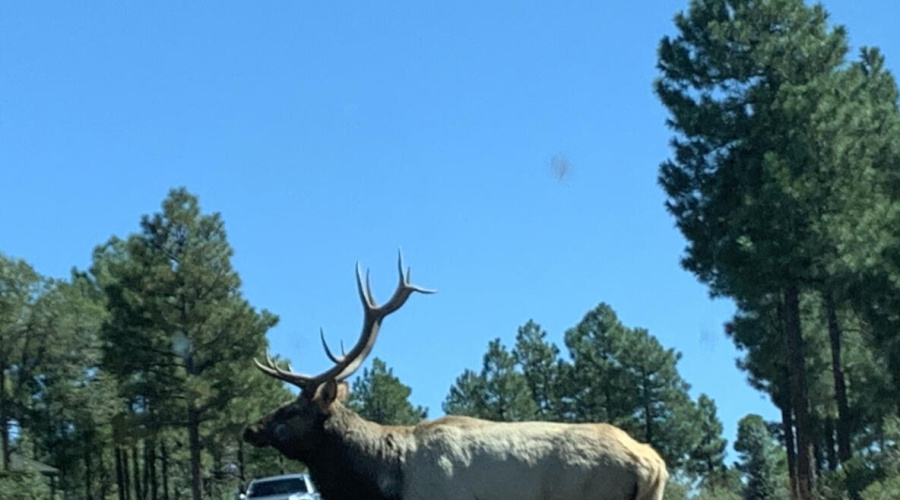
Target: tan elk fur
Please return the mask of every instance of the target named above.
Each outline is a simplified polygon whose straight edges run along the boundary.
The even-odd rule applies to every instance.
[[[653,449],[634,440],[620,429],[606,424],[568,424],[545,422],[499,423],[463,417],[447,417],[415,427],[407,461],[408,472],[404,486],[404,499],[448,499],[464,498],[483,500],[515,499],[520,500],[661,500],[668,475],[663,461]]]
[[[442,500],[661,500],[668,477],[665,463],[650,446],[637,442],[622,430],[607,424],[572,424],[545,422],[494,422],[466,417],[450,416],[412,426],[383,426],[366,420],[320,391],[310,402],[302,397],[282,409],[284,417],[273,414],[254,425],[264,427],[279,419],[290,429],[291,437],[283,442],[248,439],[255,444],[271,444],[289,458],[300,460],[306,464],[327,500],[357,499]],[[321,428],[310,429],[308,421],[321,421]],[[310,418],[309,411],[319,414],[319,418]]]
[[[363,335],[348,355],[337,358],[326,348],[326,352],[337,365],[316,378],[285,371],[269,360],[267,365],[256,363],[265,373],[301,387],[299,397],[247,427],[243,439],[257,447],[272,446],[288,458],[304,462],[325,500],[662,500],[668,474],[664,461],[652,448],[631,438],[626,432],[611,425],[597,423],[495,422],[459,416],[450,416],[412,426],[384,426],[365,420],[342,404],[349,391],[345,380],[371,350],[383,318],[399,308],[412,292],[429,292],[410,284],[401,267],[401,283],[393,297],[383,306],[377,308],[358,271],[357,281],[365,309]]]

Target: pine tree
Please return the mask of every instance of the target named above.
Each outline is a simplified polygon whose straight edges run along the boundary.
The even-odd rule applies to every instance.
[[[516,338],[516,343],[513,353],[516,363],[520,367],[537,408],[536,418],[542,420],[560,420],[565,418],[564,402],[562,398],[566,374],[566,365],[560,360],[560,351],[558,347],[546,341],[547,333],[536,323],[530,320],[524,325],[519,327]]]
[[[736,467],[745,475],[744,500],[771,500],[788,498],[784,486],[784,472],[780,465],[774,440],[765,421],[758,415],[747,415],[740,420],[738,427],[738,437],[735,443],[735,449],[740,456]]]
[[[104,368],[118,376],[139,425],[146,430],[148,423],[162,421],[187,430],[192,498],[198,500],[202,497],[201,426],[237,398],[254,390],[246,384],[253,369],[252,358],[265,350],[265,332],[277,323],[277,317],[265,311],[257,312],[240,294],[240,278],[229,262],[233,252],[227,240],[220,214],[205,215],[201,213],[197,198],[183,189],[174,189],[163,202],[162,212],[141,218],[141,233],[122,240],[115,239],[95,253],[94,275],[107,296],[111,317],[104,327]]]
[[[29,264],[22,260],[10,258],[0,252],[0,446],[0,470],[8,470],[11,449],[10,434],[10,424],[21,416],[22,393],[21,388],[29,360],[33,359],[32,348],[26,340],[32,319],[34,303],[41,292],[44,282]]]
[[[626,348],[625,339],[630,333],[626,327],[620,323],[615,313],[609,305],[602,303],[587,313],[575,327],[565,332],[564,341],[572,360],[570,394],[575,410],[574,420],[581,421],[607,422],[617,425],[631,425],[630,421],[637,405],[637,394],[628,383],[626,370],[618,360]],[[603,380],[602,384],[595,383]]]
[[[427,409],[420,406],[414,407],[409,401],[411,388],[401,383],[384,361],[376,357],[372,362],[372,369],[365,368],[360,378],[354,381],[347,406],[355,411],[364,418],[385,425],[414,425],[427,417]]]
[[[697,402],[697,406],[699,419],[697,423],[700,433],[697,447],[690,452],[691,459],[688,468],[689,472],[700,479],[701,483],[710,483],[725,482],[724,477],[727,472],[725,464],[725,450],[728,442],[722,437],[723,431],[723,426],[717,415],[716,403],[705,394],[701,394]]]
[[[811,414],[806,343],[801,305],[803,295],[816,290],[829,301],[840,288],[840,280],[835,280],[836,263],[845,258],[833,236],[839,226],[865,214],[861,221],[876,221],[871,204],[860,203],[862,193],[878,184],[853,182],[866,177],[869,160],[846,155],[846,146],[862,129],[846,125],[860,115],[848,107],[839,82],[847,47],[844,28],[828,28],[826,11],[819,5],[808,7],[800,0],[777,0],[761,2],[705,0],[693,2],[688,12],[676,16],[677,37],[663,39],[659,51],[661,76],[655,90],[672,115],[674,158],[662,164],[659,179],[669,198],[667,205],[689,243],[683,265],[711,287],[712,293],[747,301],[775,298],[779,327],[769,332],[782,338],[787,356],[785,386],[790,407],[786,415],[794,426],[794,482],[797,496],[810,499],[814,489],[815,416]],[[832,322],[835,388],[840,415],[842,448],[846,448],[847,409],[839,351],[840,333]]]
[[[479,418],[486,418],[493,413],[488,407],[487,400],[486,384],[482,377],[470,369],[466,369],[461,375],[457,377],[442,405],[442,410],[449,415],[458,415]]]
[[[499,338],[491,341],[483,358],[483,366],[479,375],[467,369],[457,380],[443,404],[443,411],[448,414],[472,416],[497,421],[521,421],[534,419],[538,409],[530,390],[525,376],[517,370],[515,357],[502,344]]]
[[[695,424],[699,417],[697,408],[688,395],[689,386],[676,371],[680,354],[672,349],[666,349],[645,329],[625,327],[619,320],[609,305],[602,303],[586,314],[578,325],[565,333],[565,341],[572,359],[572,380],[568,387],[573,391],[566,396],[574,401],[577,421],[607,422],[623,428],[638,439],[655,447],[671,467],[680,468],[687,464],[690,454],[700,439],[700,432]]]

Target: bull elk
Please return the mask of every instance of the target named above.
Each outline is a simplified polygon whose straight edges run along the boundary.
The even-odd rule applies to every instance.
[[[272,446],[287,458],[303,462],[326,500],[662,500],[668,473],[663,459],[648,445],[638,442],[618,427],[600,423],[496,422],[451,415],[412,426],[387,426],[367,421],[341,404],[350,390],[345,380],[358,369],[372,349],[384,318],[403,306],[412,293],[434,293],[410,283],[409,272],[404,273],[402,255],[398,259],[400,282],[391,299],[379,307],[373,299],[367,272],[365,286],[357,263],[357,284],[364,311],[363,329],[356,345],[342,357],[332,354],[322,334],[322,345],[335,366],[318,375],[310,376],[279,368],[267,355],[267,363],[254,362],[264,373],[300,388],[298,398],[245,428],[243,440],[257,447]]]

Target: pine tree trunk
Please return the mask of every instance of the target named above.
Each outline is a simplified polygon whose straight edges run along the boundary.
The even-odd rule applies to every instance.
[[[792,407],[793,406],[796,428],[797,454],[796,458],[799,500],[811,500],[814,488],[814,465],[809,408],[808,389],[807,385],[799,302],[800,296],[799,290],[796,284],[790,284],[784,292],[785,318],[784,328],[788,351]]]
[[[824,451],[822,446],[821,439],[813,439],[813,449],[814,465],[815,475],[818,477],[825,468],[825,462]]]
[[[125,500],[131,500],[131,493],[130,471],[128,455],[127,450],[121,447],[120,452],[122,468],[123,489],[125,492]]]
[[[835,431],[834,426],[834,419],[829,417],[825,419],[825,427],[824,431],[825,437],[825,448],[828,465],[828,469],[831,471],[836,471],[838,464],[838,456],[836,453],[836,449],[834,435]]]
[[[140,462],[139,458],[137,440],[131,446],[133,477],[135,498],[137,500],[143,500],[142,489],[140,474]]]
[[[2,461],[2,470],[9,471],[10,443],[9,425],[8,404],[5,387],[6,381],[5,366],[0,366],[0,441],[2,441],[2,449],[0,449],[0,461]]]
[[[101,449],[98,454],[101,486],[99,497],[104,500],[108,498],[110,489],[109,476],[109,471],[106,463],[104,459],[105,455],[105,451],[101,444]]]
[[[124,484],[122,468],[123,467],[120,447],[116,444],[114,444],[114,455],[117,490],[119,500],[125,500],[125,494],[126,488]]]
[[[239,470],[239,478],[241,486],[242,491],[246,483],[245,466],[245,461],[243,439],[238,439],[238,446],[237,455]]]
[[[212,454],[213,461],[212,476],[215,484],[219,484],[218,483],[222,478],[222,462],[220,453],[217,452]]]
[[[160,443],[161,465],[162,472],[163,500],[169,500],[169,460],[168,451],[165,443],[165,439],[162,439]]]
[[[149,459],[149,449],[150,445],[149,441],[145,439],[144,441],[141,456],[143,467],[141,473],[143,489],[141,498],[145,500],[149,499],[150,480],[149,475],[150,466]]]
[[[84,443],[84,453],[83,457],[85,468],[85,488],[86,500],[93,500],[93,475],[91,455],[91,451],[87,443]],[[84,441],[87,441],[86,436]]]
[[[188,410],[188,428],[190,453],[191,486],[192,496],[192,500],[202,500],[201,456],[199,429],[199,415],[196,409],[191,405]]]
[[[142,498],[145,499],[149,499],[151,494],[150,491],[151,488],[150,483],[150,479],[151,461],[150,457],[152,453],[152,445],[150,439],[145,439],[142,454],[143,467],[142,474],[143,493]]]
[[[849,407],[842,358],[842,330],[838,321],[836,307],[831,292],[825,292],[824,297],[826,309],[832,361],[832,371],[834,382],[835,397],[838,411],[837,434],[838,457],[841,462],[845,462],[851,459],[852,453],[850,435],[851,431]]]
[[[147,440],[145,450],[147,467],[146,468],[148,479],[145,483],[147,485],[149,480],[150,498],[152,500],[158,500],[158,480],[156,466],[156,444],[155,439]]]
[[[799,496],[797,481],[796,452],[796,447],[793,428],[794,428],[791,405],[788,398],[783,398],[783,402],[781,406],[782,423],[784,435],[784,441],[787,458],[792,500],[797,500]]]

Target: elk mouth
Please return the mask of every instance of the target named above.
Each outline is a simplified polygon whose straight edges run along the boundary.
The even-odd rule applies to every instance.
[[[254,425],[247,426],[243,432],[242,439],[249,444],[256,447],[265,447],[269,445],[268,437],[258,424],[252,424]]]

